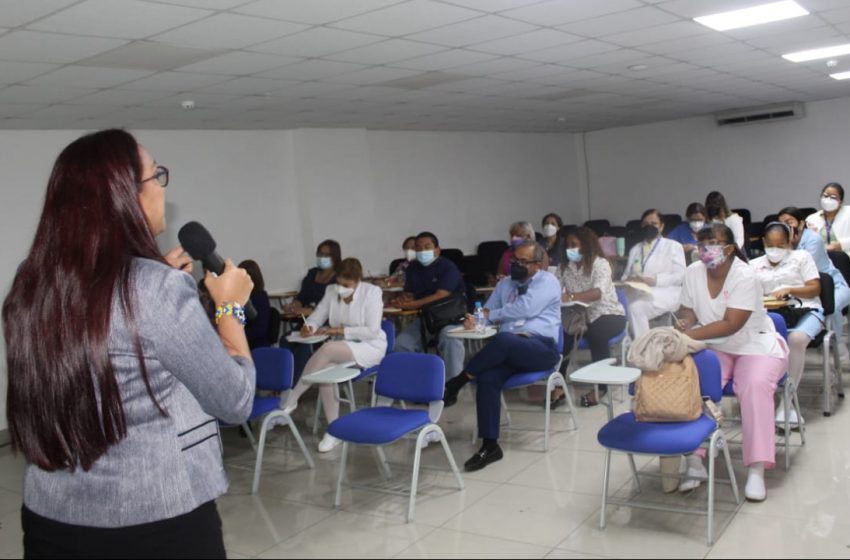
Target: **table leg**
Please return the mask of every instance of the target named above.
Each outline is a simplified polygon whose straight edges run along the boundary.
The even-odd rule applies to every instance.
[[[613,387],[609,386],[607,393],[607,400],[606,405],[609,423],[613,419],[614,415],[614,404],[613,391]]]

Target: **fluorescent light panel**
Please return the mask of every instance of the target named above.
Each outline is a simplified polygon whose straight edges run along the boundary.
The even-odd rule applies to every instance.
[[[846,80],[850,79],[850,71],[846,72],[831,74],[830,77],[836,80]]]
[[[803,62],[821,59],[831,58],[844,55],[850,54],[850,44],[843,44],[829,47],[807,50],[783,55],[784,59],[794,62]]]
[[[808,15],[808,11],[793,1],[787,0],[742,9],[694,18],[696,22],[719,31],[724,31],[768,23]]]

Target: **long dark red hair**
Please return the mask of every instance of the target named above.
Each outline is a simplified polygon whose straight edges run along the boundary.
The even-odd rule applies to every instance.
[[[24,455],[28,461],[47,471],[82,468],[87,471],[109,448],[127,436],[127,427],[120,390],[107,351],[113,297],[122,308],[132,330],[136,330],[130,271],[133,257],[141,257],[164,262],[139,201],[142,164],[137,141],[123,130],[107,130],[83,136],[65,148],[56,161],[48,183],[43,210],[30,252],[19,268],[2,309],[9,381],[7,412],[13,448]],[[138,334],[135,342],[141,373],[154,404],[164,413],[151,392]]]

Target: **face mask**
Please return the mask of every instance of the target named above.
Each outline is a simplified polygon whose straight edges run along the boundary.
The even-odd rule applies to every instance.
[[[543,233],[546,238],[550,238],[555,236],[558,231],[558,226],[551,224],[546,224],[543,228]]]
[[[415,250],[406,250],[405,253],[405,259],[409,262],[414,260],[418,257]]]
[[[512,237],[511,241],[511,245],[513,249],[515,249],[525,241],[525,239],[516,237]]]
[[[647,224],[642,227],[641,232],[644,240],[648,242],[653,240],[660,234],[659,229],[654,226],[655,225]]]
[[[828,212],[832,212],[838,209],[840,202],[837,200],[827,197],[821,197],[821,206],[824,211]]]
[[[776,264],[780,263],[786,258],[790,251],[785,248],[780,248],[772,247],[765,249],[766,256],[771,263]]]
[[[322,270],[327,270],[333,267],[333,262],[331,257],[317,257],[317,263],[318,267]]]
[[[430,250],[426,251],[417,252],[416,255],[418,262],[424,266],[427,266],[432,263],[435,259],[434,250]]]
[[[693,232],[697,232],[701,230],[705,226],[705,222],[703,221],[691,221],[690,223],[690,227],[692,231]]]
[[[710,269],[715,269],[721,266],[726,262],[727,258],[723,251],[724,251],[725,245],[710,245],[700,247],[699,252],[701,261]]]
[[[574,249],[568,249],[566,252],[567,259],[571,262],[576,263],[580,262],[582,259],[582,255],[580,249]]]
[[[529,276],[529,270],[528,268],[517,263],[511,263],[510,271],[511,277],[514,281],[520,282],[524,282]]]
[[[353,295],[356,289],[354,288],[339,286],[338,285],[337,290],[338,295],[343,299],[347,299]]]

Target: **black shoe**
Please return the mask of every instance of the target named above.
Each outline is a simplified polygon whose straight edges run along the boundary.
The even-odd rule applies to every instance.
[[[551,401],[550,406],[550,410],[554,410],[558,408],[566,403],[566,395],[562,393],[559,397]],[[545,408],[545,401],[544,406]]]
[[[447,408],[453,406],[457,403],[458,398],[457,394],[446,394],[444,397],[443,401],[444,403],[444,407]]]
[[[587,408],[593,407],[599,405],[603,397],[607,395],[607,389],[599,391],[599,400],[596,400],[594,392],[590,392],[582,396],[581,401],[581,406]]]
[[[445,385],[443,403],[446,408],[453,406],[457,403],[459,393],[468,381],[460,376],[466,375],[462,373],[459,376],[448,381]]]
[[[483,447],[464,464],[464,468],[466,472],[474,472],[484,468],[491,463],[499,461],[503,458],[503,453],[500,447],[498,445],[489,449]]]

